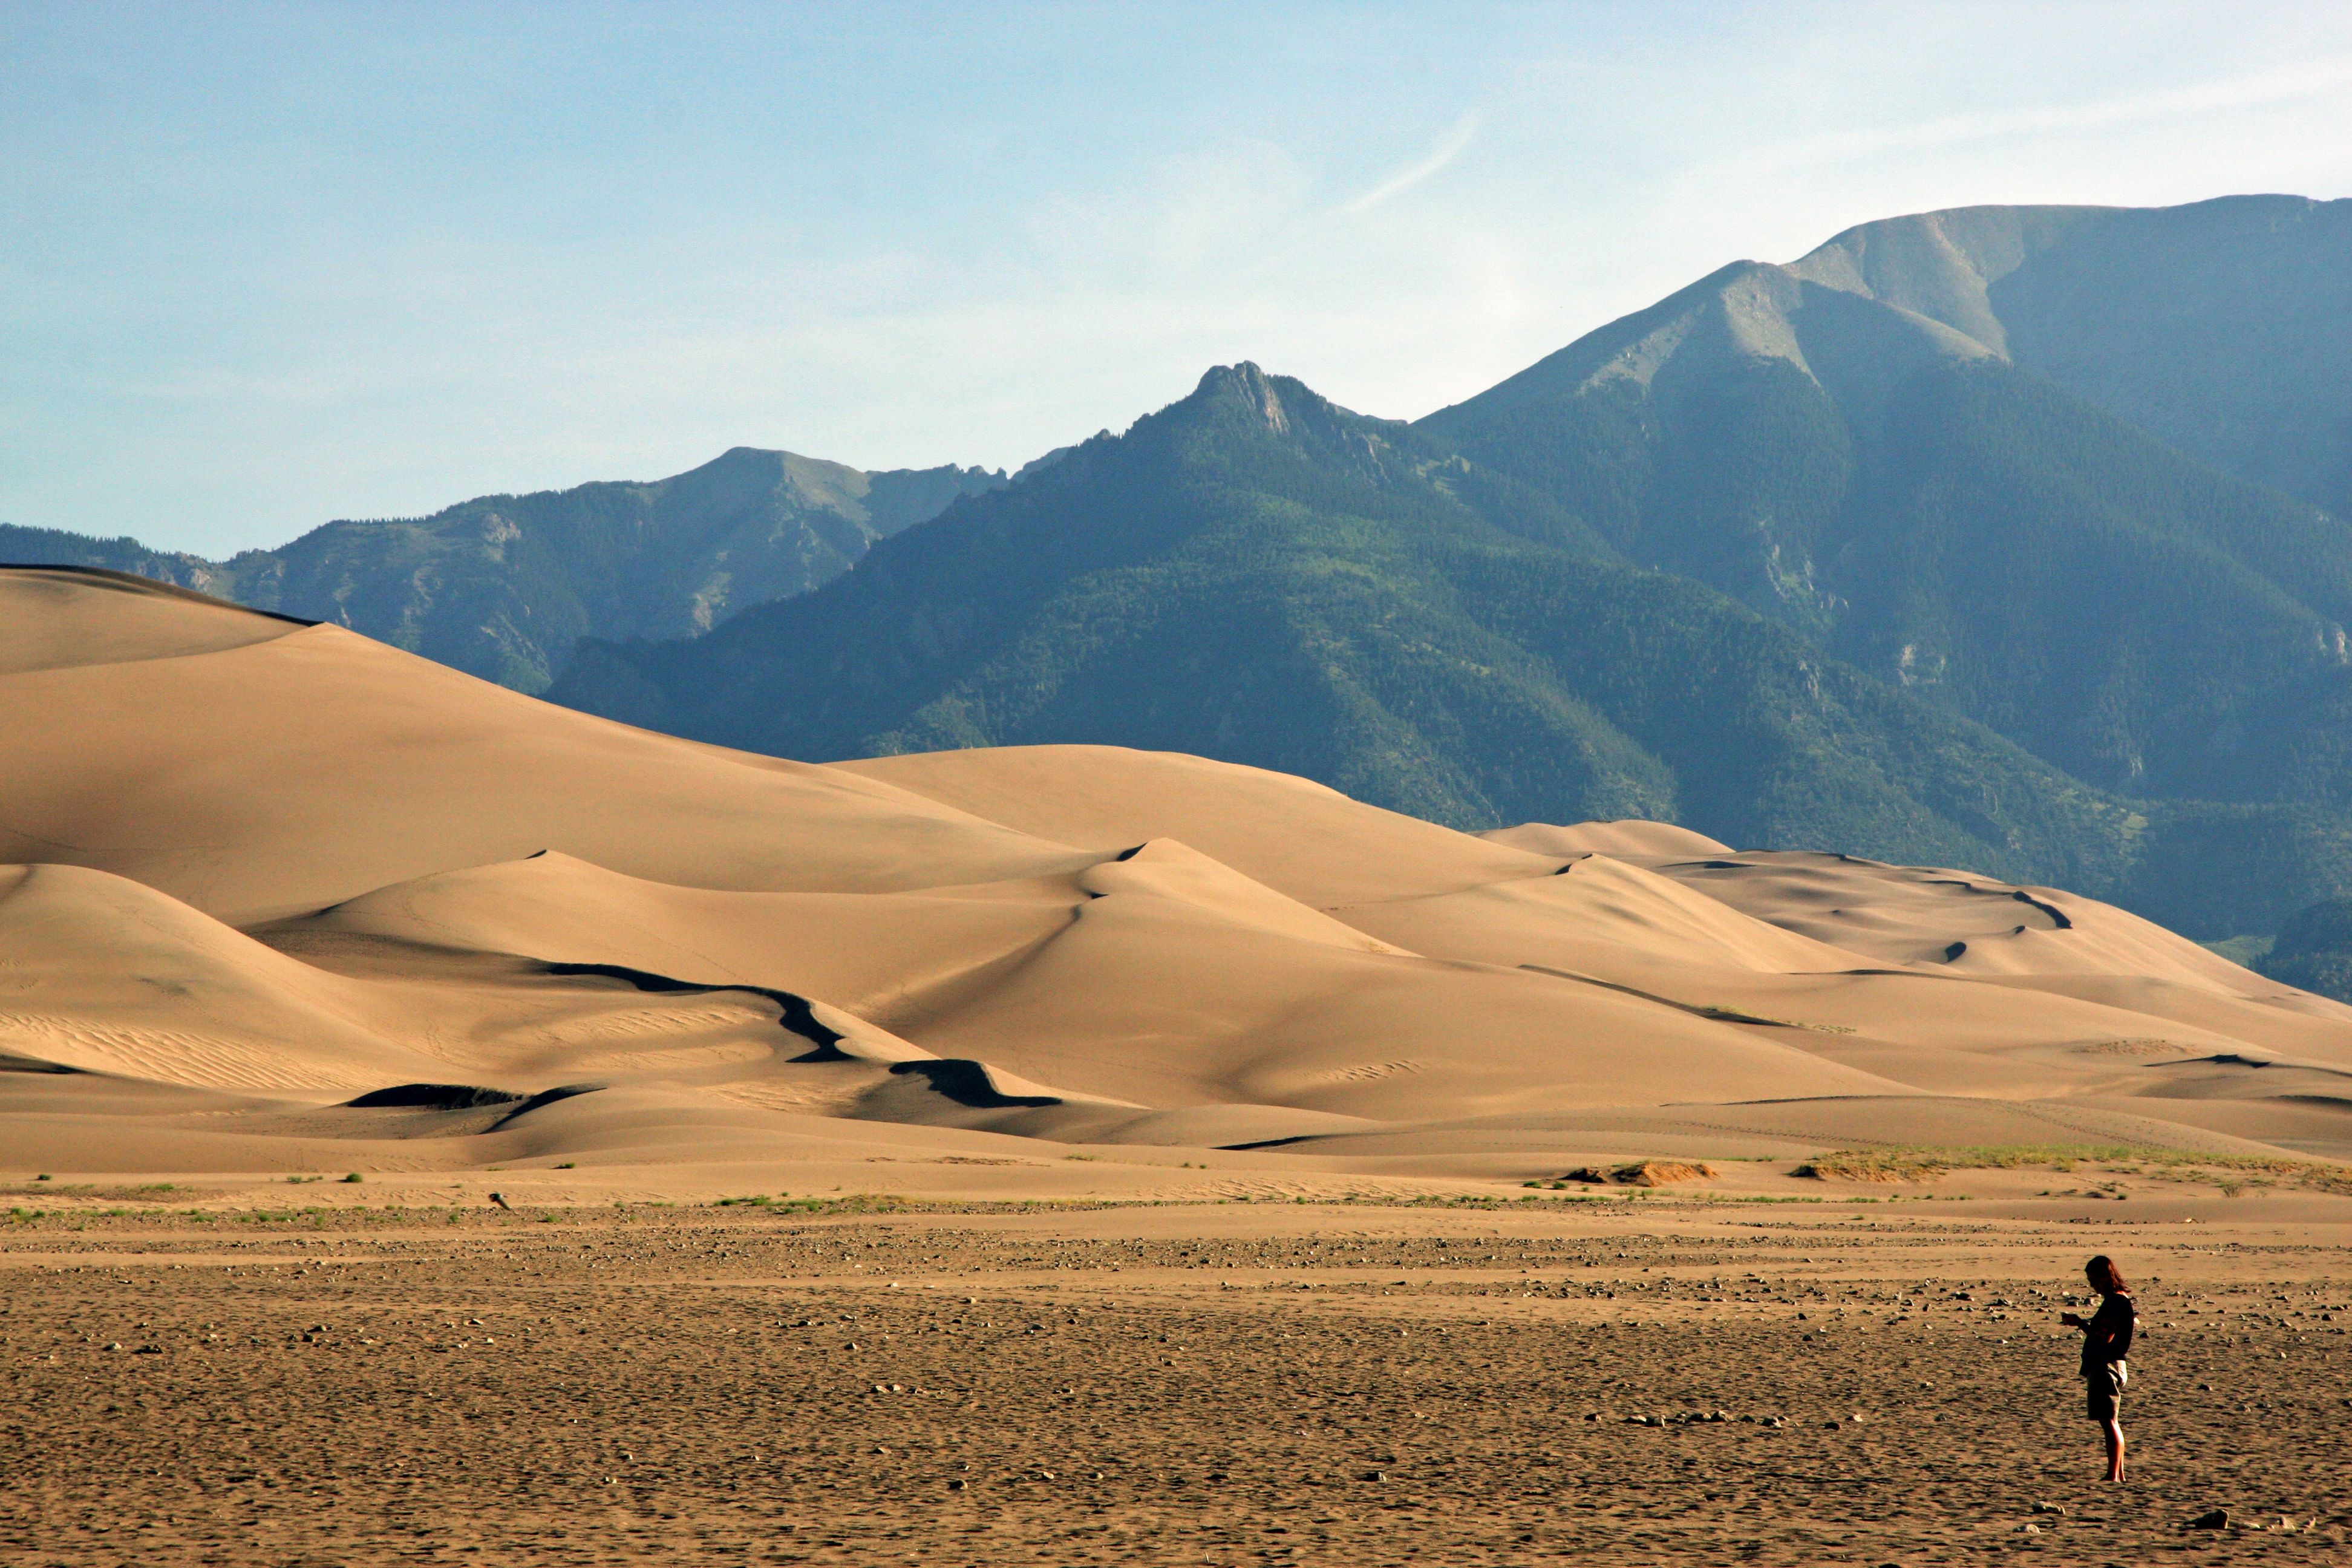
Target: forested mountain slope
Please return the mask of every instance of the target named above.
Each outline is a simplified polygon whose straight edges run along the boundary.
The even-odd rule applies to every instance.
[[[1538,489],[1636,563],[1702,580],[1817,639],[1837,656],[1997,728],[2053,762],[2106,787],[2172,796],[2242,800],[2305,798],[2334,787],[2341,752],[2314,711],[2343,712],[2352,684],[2344,628],[2352,619],[2352,530],[2305,503],[2207,468],[2032,374],[1988,359],[1955,359],[1917,369],[1855,416],[1790,363],[1759,358],[1657,387],[1603,381],[1499,410],[1471,404],[1424,423],[1424,432]]]
[[[1403,426],[1348,414],[1293,381],[1244,365],[1210,372],[1193,395],[1012,486],[877,546],[857,571],[811,595],[750,613],[698,639],[656,645],[583,644],[555,700],[696,738],[812,759],[1057,740],[1192,752],[1308,774],[1372,802],[1461,826],[1637,815],[1689,822],[1737,843],[1818,846],[2106,888],[2123,881],[2135,854],[2130,813],[1981,728],[1821,654],[1801,637],[1696,583],[1635,567],[1571,519]]]
[[[0,524],[0,561],[95,566],[136,573],[272,611],[338,624],[526,692],[544,689],[580,637],[680,637],[704,630],[743,607],[805,591],[849,568],[875,541],[937,513],[952,500],[1002,485],[1003,475],[972,468],[869,472],[784,452],[738,447],[711,463],[663,481],[594,483],[562,491],[478,498],[423,519],[331,522],[278,549],[242,552],[226,563],[150,550],[131,539],[104,540]]]
[[[2098,235],[2198,233],[2232,224],[2238,245],[2193,267],[2181,244],[2157,245],[2118,273],[2131,289],[2160,294],[2166,275],[2189,298],[2233,268],[2250,298],[2325,241],[2352,277],[2352,232],[2334,205],[2270,199],[2151,214],[2088,209],[1979,209],[1865,226],[1789,268],[1740,262],[1421,424],[1423,432],[1537,489],[1636,562],[1704,580],[1807,634],[1858,667],[1994,727],[2060,766],[2105,788],[2171,799],[2345,804],[2344,737],[2352,710],[2352,528],[2308,501],[2221,471],[2007,356],[2025,344],[2099,341],[2090,324],[2063,333],[2055,284],[2034,284]],[[2306,316],[2323,338],[2336,318],[2326,289],[2277,299],[2273,333]],[[2252,219],[2294,216],[2266,268],[2245,258]],[[2170,364],[2109,321],[2116,363]],[[2180,401],[2235,384],[2210,365],[2179,380]],[[2090,375],[2087,348],[2057,366],[2092,390],[2140,383]],[[2218,392],[2208,411],[2216,429],[2234,416]],[[2165,339],[2193,361],[2195,338]]]

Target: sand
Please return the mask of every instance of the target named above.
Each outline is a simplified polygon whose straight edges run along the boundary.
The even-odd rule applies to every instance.
[[[1532,824],[1472,836],[1380,810],[1300,779],[1188,757],[1076,745],[807,764],[703,747],[556,709],[362,638],[103,574],[0,568],[0,1552],[28,1563],[350,1564],[399,1562],[1710,1563],[2340,1560],[2350,1508],[2340,1461],[2352,1185],[2352,1009],[2268,982],[2138,918],[2067,891],[1819,853],[1749,853],[1662,823]],[[2132,1487],[2102,1489],[2056,1310],[2086,1251],[2105,1247],[2148,1279]],[[2238,1525],[2183,1532],[2216,1506]]]
[[[1378,1179],[1539,1180],[1573,1163],[1641,1152],[1704,1158],[1728,1128],[1793,1167],[1820,1143],[2103,1142],[2326,1162],[2352,1156],[2352,1009],[2268,982],[2142,920],[2068,892],[1826,854],[1743,853],[1668,824],[1531,824],[1475,837],[1374,808],[1300,779],[1193,758],[1079,745],[968,752],[815,766],[694,745],[551,707],[359,637],[104,574],[11,568],[0,590],[0,1052],[58,1073],[0,1073],[0,1130],[19,1163],[81,1171],[413,1170],[630,1161],[688,1173],[720,1158],[789,1160],[853,1121],[915,1129],[944,1155],[996,1137],[1044,1153],[1098,1147],[1239,1150]],[[343,1100],[417,1082],[512,1095],[503,1118],[413,1110],[394,1134]]]
[[[2352,1487],[2340,1462],[2352,1291],[2342,1266],[2352,1201],[2136,1195],[2141,1224],[2089,1217],[2079,1201],[2023,1220],[1959,1204],[1744,1208],[1661,1202],[1471,1208],[1240,1205],[891,1214],[666,1206],[333,1207],[307,1219],[256,1220],[251,1190],[197,1193],[198,1213],[91,1217],[105,1194],[63,1200],[83,1217],[21,1222],[2,1236],[0,1554],[38,1564],[512,1563],[1450,1563],[2341,1562],[2352,1527]],[[2137,1270],[2144,1321],[2126,1407],[2133,1479],[2105,1487],[2060,1312],[2094,1247]],[[2210,1509],[2229,1510],[2231,1529],[2183,1530]]]

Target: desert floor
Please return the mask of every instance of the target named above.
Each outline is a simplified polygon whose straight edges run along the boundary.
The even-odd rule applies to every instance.
[[[0,1558],[15,1565],[724,1563],[1526,1563],[2346,1562],[2352,1554],[2352,1478],[2342,1460],[2352,1412],[2352,1199],[2294,1194],[2074,1201],[1747,1204],[1682,1199],[1382,1204],[609,1205],[425,1208],[331,1185],[194,1194],[48,1189],[0,1234]],[[2110,1251],[2139,1279],[2143,1332],[2126,1408],[2133,1479],[2105,1487],[2060,1311],[2090,1252]],[[2220,1531],[2182,1527],[2215,1507],[2236,1521]]]

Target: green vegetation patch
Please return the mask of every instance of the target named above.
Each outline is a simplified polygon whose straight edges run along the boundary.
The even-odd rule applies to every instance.
[[[2249,962],[2264,976],[2340,1001],[2352,999],[2352,899],[2327,899],[2305,909],[2287,921],[2276,937]]]

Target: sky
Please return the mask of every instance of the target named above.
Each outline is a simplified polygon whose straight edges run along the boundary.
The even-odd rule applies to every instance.
[[[1411,418],[1460,399],[1732,259],[1790,260],[1854,222],[1970,203],[2169,204],[2245,191],[2352,196],[2352,7],[2317,4],[1740,5],[904,4],[105,4],[0,0],[0,519],[215,554],[281,542],[331,518],[420,515],[472,496],[674,474],[744,444],[872,467],[1011,466],[1182,397],[1209,366],[1249,358],[1364,413]]]

